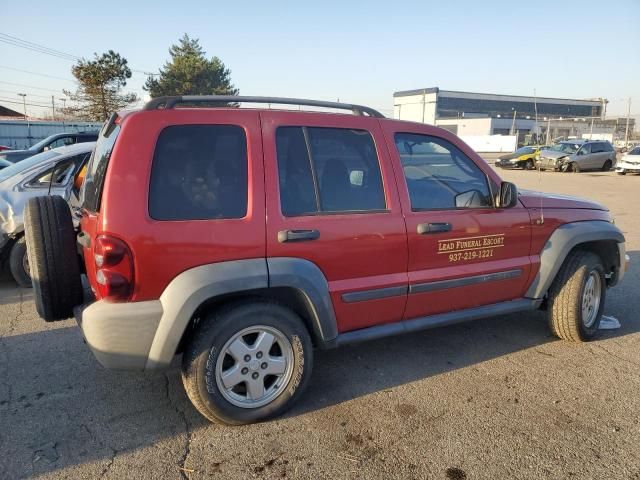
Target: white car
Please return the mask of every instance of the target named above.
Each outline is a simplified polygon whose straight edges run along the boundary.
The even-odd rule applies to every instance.
[[[58,195],[73,204],[79,192],[78,186],[80,171],[85,166],[96,142],[85,142],[53,149],[40,153],[0,170],[0,264],[8,263],[12,276],[21,287],[31,287],[30,269],[27,258],[23,219],[24,206],[30,198],[37,196]]]
[[[624,175],[628,172],[633,173],[640,173],[640,146],[637,146],[628,152],[616,163],[615,170],[619,175]]]

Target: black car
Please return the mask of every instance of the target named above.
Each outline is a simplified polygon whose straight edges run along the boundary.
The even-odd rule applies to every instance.
[[[47,150],[63,146],[73,145],[72,144],[96,141],[98,136],[98,131],[92,131],[88,132],[70,132],[51,135],[25,150],[13,150],[0,153],[0,161],[4,160],[15,163]]]

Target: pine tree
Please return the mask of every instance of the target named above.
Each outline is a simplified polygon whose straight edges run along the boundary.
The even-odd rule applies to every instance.
[[[65,115],[97,121],[103,121],[113,112],[123,109],[137,101],[137,96],[133,93],[121,93],[122,88],[126,86],[126,82],[131,76],[131,71],[127,64],[127,60],[114,51],[110,50],[99,57],[96,53],[94,60],[81,60],[72,67],[72,73],[79,83],[79,86],[75,93],[64,91],[73,104],[64,110]]]
[[[172,45],[169,51],[171,58],[160,71],[157,79],[154,75],[148,78],[143,88],[153,97],[180,95],[237,95],[239,91],[232,83],[230,71],[219,58],[214,56],[209,60],[205,57],[206,53],[201,46],[198,39],[191,39],[186,33],[176,45]]]

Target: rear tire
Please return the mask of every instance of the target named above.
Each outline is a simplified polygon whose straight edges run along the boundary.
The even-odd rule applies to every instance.
[[[535,168],[533,160],[527,160],[525,163],[523,168],[526,170],[532,170]]]
[[[72,316],[74,307],[82,302],[83,296],[74,228],[69,207],[66,201],[61,196],[43,196],[30,199],[25,208],[24,214],[25,234],[28,258],[35,295],[36,310],[45,321],[63,320]]]
[[[570,253],[563,264],[554,281],[548,293],[548,314],[549,324],[553,334],[560,338],[575,342],[583,342],[592,339],[598,330],[604,307],[606,295],[606,282],[604,268],[600,257],[593,253],[581,250],[577,250]]]
[[[626,175],[627,172],[625,171],[620,171],[616,173],[619,175]]]
[[[611,160],[606,160],[602,168],[602,171],[606,172],[610,171],[612,167],[612,163]]]
[[[16,240],[11,249],[9,261],[10,272],[20,287],[27,288],[31,288],[32,284],[29,267],[26,243],[26,238],[23,236]]]
[[[291,310],[277,304],[264,302],[232,303],[202,320],[194,332],[183,356],[182,371],[183,384],[187,394],[196,409],[210,421],[233,425],[253,423],[279,415],[292,406],[302,393],[311,375],[313,356],[312,344],[303,320]]]

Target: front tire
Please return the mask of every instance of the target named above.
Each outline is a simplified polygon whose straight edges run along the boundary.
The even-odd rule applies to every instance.
[[[32,284],[28,259],[26,243],[26,238],[23,236],[16,240],[11,249],[9,259],[9,265],[11,274],[20,287],[27,288],[31,288]]]
[[[277,304],[258,301],[249,303],[235,303],[222,308],[204,319],[194,332],[183,356],[182,377],[186,392],[196,409],[209,420],[230,425],[246,424],[261,421],[281,414],[293,405],[303,391],[311,375],[313,356],[311,340],[303,320],[291,310]]]
[[[562,266],[548,294],[548,314],[549,324],[553,334],[560,338],[575,342],[583,342],[592,339],[598,330],[604,307],[606,295],[606,282],[604,268],[600,257],[591,252],[578,250],[569,254]]]

